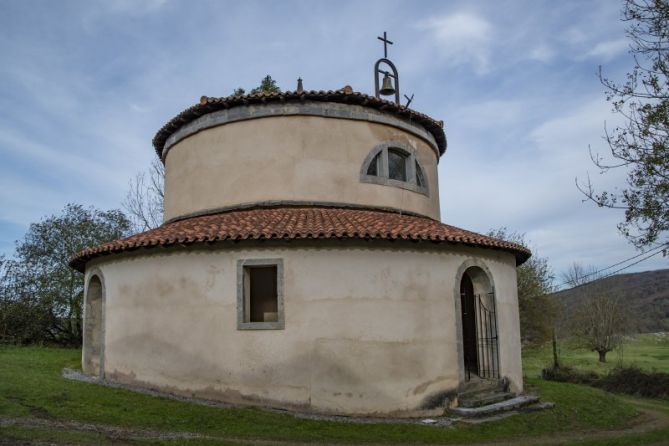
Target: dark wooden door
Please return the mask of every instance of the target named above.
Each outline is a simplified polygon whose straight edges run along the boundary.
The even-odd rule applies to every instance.
[[[477,337],[476,336],[476,308],[473,284],[469,276],[465,274],[462,279],[461,284],[461,301],[463,346],[465,373],[468,380],[472,373],[477,376],[478,372]]]

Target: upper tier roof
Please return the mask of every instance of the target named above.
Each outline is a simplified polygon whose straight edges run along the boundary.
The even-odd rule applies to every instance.
[[[461,244],[467,246],[496,249],[512,253],[518,265],[524,263],[531,255],[529,250],[520,245],[454,227],[429,218],[378,210],[331,207],[301,206],[284,206],[278,207],[237,210],[179,220],[146,232],[86,249],[76,254],[70,261],[70,266],[83,272],[88,261],[94,258],[144,248],[162,247],[231,241],[235,242],[247,240],[311,240],[315,239],[364,240],[379,240]]]
[[[157,154],[162,160],[162,153],[167,139],[184,125],[193,121],[202,116],[215,111],[242,106],[275,102],[310,101],[331,102],[363,106],[389,113],[403,120],[421,125],[434,136],[440,155],[445,152],[447,144],[442,121],[437,121],[426,115],[395,103],[344,88],[336,91],[289,91],[277,93],[256,93],[239,96],[231,96],[219,98],[203,96],[199,104],[194,105],[180,113],[160,129],[153,139],[153,144]]]

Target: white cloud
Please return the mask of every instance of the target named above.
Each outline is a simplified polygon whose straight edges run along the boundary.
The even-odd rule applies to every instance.
[[[601,141],[601,135],[604,129],[604,121],[614,119],[615,115],[611,113],[609,104],[600,95],[584,99],[544,122],[532,130],[529,136],[540,150],[555,152],[558,148],[561,153],[566,151],[576,143],[580,145],[586,144],[593,135],[599,134],[598,141],[590,141],[590,143]]]
[[[483,74],[489,70],[490,49],[489,47],[493,29],[491,24],[481,16],[468,12],[458,12],[448,15],[432,17],[423,21],[418,24],[419,29],[428,30],[437,41],[439,55],[451,65],[471,64],[478,74]]]
[[[455,114],[444,113],[451,118],[447,121],[449,126],[459,131],[480,132],[505,131],[509,132],[519,124],[526,120],[530,105],[527,102],[520,99],[498,98],[487,99],[479,98],[478,100],[458,106]]]
[[[442,218],[445,222],[481,232],[503,226],[526,233],[535,246],[538,254],[549,259],[558,272],[563,270],[573,261],[603,267],[633,255],[635,251],[617,231],[616,226],[624,217],[621,211],[601,209],[588,202],[575,186],[575,178],[585,178],[588,171],[596,171],[588,155],[589,144],[596,151],[606,152],[607,147],[602,138],[604,122],[620,118],[611,115],[609,106],[601,96],[591,96],[561,104],[541,122],[533,124],[533,111],[538,105],[532,100],[505,102],[494,101],[465,109],[463,121],[479,122],[478,126],[464,126],[461,120],[450,133],[449,140],[452,147],[440,164],[440,196],[442,204]],[[622,169],[592,178],[600,190],[611,190],[624,183],[626,172]],[[501,122],[494,122],[494,116],[500,116]],[[515,135],[501,137],[513,130]],[[560,102],[554,97],[548,104]],[[649,263],[639,268],[651,267]]]
[[[0,215],[0,220],[8,222],[16,225],[25,226],[47,213],[56,211],[62,200],[62,191],[55,189],[48,184],[40,183],[29,177],[8,172],[3,172],[0,176],[0,201],[3,205]],[[2,240],[7,244],[11,240]]]
[[[601,42],[595,45],[591,50],[586,53],[586,57],[598,58],[606,61],[610,60],[626,51],[629,47],[629,41],[626,39],[618,39],[614,40],[610,40]]]
[[[17,134],[10,129],[0,127],[0,154],[18,156],[31,164],[38,165],[42,168],[56,171],[65,175],[75,175],[85,177],[89,179],[96,179],[114,176],[102,165],[71,152],[66,152],[60,151],[55,147],[50,147],[31,141],[29,136]]]
[[[587,151],[589,146],[593,153],[607,157],[610,151],[604,139],[605,125],[612,127],[622,124],[622,116],[612,113],[609,103],[599,96],[586,98],[580,103],[535,127],[529,134],[529,139],[538,154],[550,162],[553,170],[562,169],[573,172],[575,168],[580,169],[575,173],[580,177],[584,177],[588,171],[598,171],[592,163]],[[616,184],[622,184],[626,173],[623,168],[610,171],[599,179],[601,187],[612,187]]]
[[[552,48],[542,44],[534,47],[530,50],[529,55],[530,60],[536,60],[540,62],[545,62],[543,63],[549,62],[554,58],[555,54]]]
[[[575,27],[571,27],[565,31],[561,34],[560,39],[572,45],[576,44],[580,44],[586,42],[588,38],[587,34],[582,30]]]

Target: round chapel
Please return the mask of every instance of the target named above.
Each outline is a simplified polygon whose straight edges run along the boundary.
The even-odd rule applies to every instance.
[[[79,252],[70,265],[85,273],[83,372],[108,381],[209,400],[334,414],[408,416],[447,406],[471,380],[504,381],[513,392],[523,391],[516,270],[531,255],[524,247],[441,223],[437,165],[447,149],[443,123],[395,102],[352,91],[349,87],[334,91],[294,91],[214,98],[207,96],[169,121],[156,135],[152,143],[165,168],[164,223],[156,229]]]

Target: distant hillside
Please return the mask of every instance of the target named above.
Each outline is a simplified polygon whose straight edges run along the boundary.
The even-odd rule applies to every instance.
[[[599,280],[591,284],[561,291],[553,294],[552,296],[563,301],[568,311],[573,308],[579,300],[594,290],[599,290],[617,294],[629,302],[630,308],[638,317],[638,332],[656,332],[669,330],[669,269],[660,270],[616,275]]]

